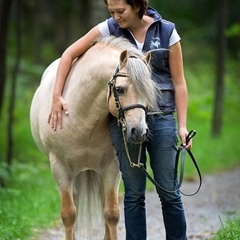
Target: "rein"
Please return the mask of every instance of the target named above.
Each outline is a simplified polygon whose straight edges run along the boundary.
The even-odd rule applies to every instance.
[[[175,176],[175,180],[178,180],[178,183],[175,190],[169,190],[163,187],[155,180],[150,176],[144,166],[144,164],[140,162],[142,147],[142,143],[140,143],[139,150],[138,158],[137,160],[137,164],[132,162],[130,156],[125,137],[124,130],[122,130],[123,137],[124,141],[125,150],[131,167],[137,167],[141,169],[147,177],[155,186],[168,193],[173,193],[178,191],[182,194],[186,196],[193,196],[198,193],[201,187],[202,183],[202,178],[200,170],[196,161],[193,154],[192,154],[191,150],[186,150],[185,145],[181,144],[177,151],[175,159],[175,168],[174,172]],[[184,167],[186,151],[188,153],[197,171],[199,178],[199,185],[197,189],[194,193],[189,194],[183,193],[180,189],[183,181],[184,173]],[[196,135],[196,131],[195,130],[191,130],[186,138],[186,143],[187,143]],[[178,169],[179,157],[181,155],[180,161],[181,161],[180,170],[180,174],[179,181],[178,178]]]
[[[185,146],[182,144],[181,144],[177,151],[175,165],[175,177],[177,180],[177,171],[179,160],[180,154],[181,156],[180,160],[181,162],[181,168],[178,187],[179,190],[181,186],[183,181],[184,174],[184,170],[185,156],[186,152],[187,152],[195,167],[197,171],[199,178],[199,185],[197,189],[194,193],[190,194],[186,194],[180,191],[183,195],[188,196],[192,196],[196,194],[200,189],[202,184],[202,178],[201,173],[196,160],[193,154],[190,149],[188,150],[186,150]],[[186,143],[187,143],[196,135],[196,131],[195,130],[191,130],[187,136],[186,139]]]
[[[187,196],[193,196],[198,193],[201,187],[202,183],[202,178],[201,173],[196,160],[195,160],[194,156],[191,151],[192,150],[186,150],[185,146],[182,144],[181,144],[177,151],[175,159],[175,171],[174,169],[175,176],[175,180],[177,180],[179,182],[177,186],[176,190],[170,190],[166,189],[163,187],[156,181],[150,176],[144,167],[142,163],[138,166],[145,174],[152,183],[157,187],[168,193],[173,193],[179,191],[184,195]],[[197,171],[199,178],[199,185],[197,189],[194,193],[189,194],[183,193],[180,189],[183,181],[184,173],[184,167],[186,151],[188,153]],[[187,143],[196,135],[196,131],[195,130],[191,130],[187,136],[186,139],[186,143]],[[179,157],[181,155],[180,161],[181,161],[180,170],[180,174],[179,181],[178,178],[178,169]]]

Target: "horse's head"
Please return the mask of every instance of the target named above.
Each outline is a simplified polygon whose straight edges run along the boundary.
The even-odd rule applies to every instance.
[[[148,65],[150,60],[150,53],[146,54],[143,58],[137,57],[128,53],[128,51],[123,51],[120,56],[120,62],[116,69],[114,74],[112,78],[109,83],[110,88],[109,103],[109,110],[112,115],[116,117],[121,125],[126,137],[127,141],[137,143],[145,141],[147,137],[148,133],[148,127],[146,121],[146,113],[148,108],[156,107],[156,88],[154,83],[151,79],[151,73],[150,69]]]

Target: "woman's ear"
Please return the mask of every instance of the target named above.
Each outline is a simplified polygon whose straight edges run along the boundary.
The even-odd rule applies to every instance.
[[[136,7],[135,8],[136,12],[138,13],[140,10],[140,6]]]

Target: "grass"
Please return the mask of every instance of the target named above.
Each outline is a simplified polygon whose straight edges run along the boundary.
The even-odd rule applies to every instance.
[[[228,219],[224,222],[221,218],[220,221],[222,226],[220,230],[215,234],[211,240],[226,240],[224,239],[231,240],[239,240],[240,238],[240,216],[234,218]]]
[[[59,218],[59,199],[55,184],[51,176],[50,176],[48,164],[44,163],[31,164],[27,163],[16,163],[13,168],[12,175],[13,177],[9,184],[7,189],[0,189],[0,235],[2,240],[13,240],[17,239],[22,240],[27,239],[36,232],[36,229],[48,227],[55,224],[57,218]]]
[[[15,115],[14,138],[15,143],[14,148],[14,162],[11,175],[5,177],[8,181],[7,188],[0,190],[0,235],[2,240],[18,240],[32,239],[32,236],[37,234],[40,229],[53,226],[60,217],[59,208],[59,197],[57,192],[55,183],[51,175],[48,162],[38,150],[33,142],[31,135],[28,121],[30,101],[33,90],[29,91],[23,90],[17,98],[22,100],[17,102]],[[190,68],[185,70],[186,78],[188,80],[189,92],[189,104],[188,127],[197,131],[192,150],[200,167],[202,174],[210,174],[220,172],[240,165],[240,149],[237,143],[240,132],[239,123],[240,119],[239,106],[239,95],[238,90],[240,86],[235,80],[236,78],[230,70],[227,72],[225,92],[224,111],[223,126],[221,134],[218,138],[211,137],[211,123],[213,96],[213,75],[211,65],[203,64],[198,66],[194,64]],[[232,239],[230,238],[221,238],[222,230],[226,234],[239,226],[239,218],[234,221],[228,221],[218,233],[219,239]],[[6,132],[1,130],[0,137],[0,166],[2,166],[5,158],[6,140]],[[186,178],[196,178],[196,173],[191,163],[186,158],[186,167],[185,174]],[[7,120],[3,114],[0,124],[1,129],[6,129],[6,124]],[[154,188],[153,184],[148,181],[148,189]],[[6,174],[1,169],[0,174]]]

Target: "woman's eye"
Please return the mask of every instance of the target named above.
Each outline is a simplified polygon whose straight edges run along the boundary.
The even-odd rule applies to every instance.
[[[123,95],[124,93],[124,88],[122,87],[116,87],[116,91],[118,95]]]
[[[112,15],[116,14],[115,13],[120,15],[124,13],[125,10],[121,10],[114,12],[115,11],[110,11],[108,12]]]

